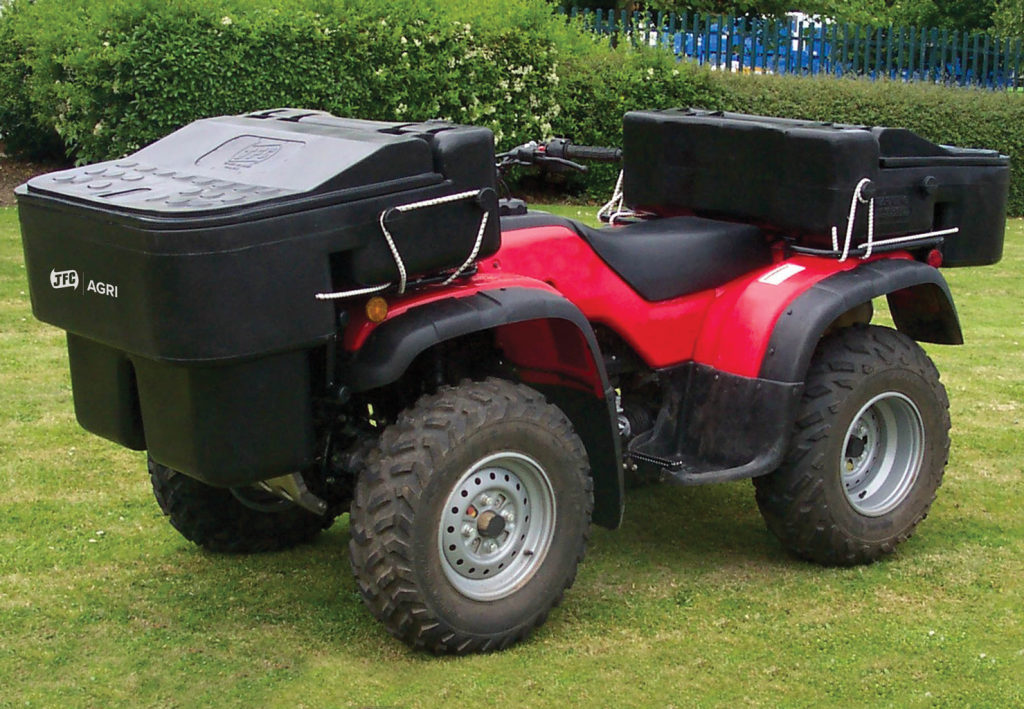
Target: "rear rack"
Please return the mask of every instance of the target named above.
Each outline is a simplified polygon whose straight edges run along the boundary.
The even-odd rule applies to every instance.
[[[831,249],[820,249],[802,246],[790,242],[790,248],[794,253],[834,258],[843,263],[850,257],[870,258],[871,254],[931,246],[937,246],[943,243],[944,237],[959,233],[960,229],[956,227],[910,235],[894,237],[879,240],[875,240],[875,203],[876,185],[868,178],[863,178],[857,185],[852,196],[843,248],[839,248],[838,228],[834,225],[831,230]],[[867,241],[856,247],[851,247],[856,221],[858,204],[867,204]]]
[[[878,241],[873,242],[869,251],[867,243],[847,251],[845,258],[843,251],[837,248],[833,249],[819,249],[796,245],[796,239],[790,238],[786,240],[789,250],[796,254],[832,258],[843,261],[850,257],[869,258],[872,253],[883,253],[909,249],[929,247],[936,248],[943,244],[945,236],[959,233],[959,228],[945,230]]]

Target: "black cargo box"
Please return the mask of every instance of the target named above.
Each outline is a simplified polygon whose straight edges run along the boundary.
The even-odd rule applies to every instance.
[[[291,472],[308,464],[313,454],[310,366],[311,353],[336,334],[336,305],[315,295],[397,281],[398,270],[379,223],[383,213],[410,277],[454,269],[467,259],[477,240],[483,215],[489,215],[479,254],[486,257],[500,247],[491,131],[439,122],[400,124],[341,119],[323,113],[283,109],[195,122],[127,158],[37,177],[16,190],[34,315],[67,331],[76,411],[84,428],[133,448],[148,448],[155,459],[215,484],[232,485]],[[466,198],[405,212],[392,208],[463,193]]]
[[[881,239],[959,227],[960,233],[946,238],[942,248],[945,266],[985,265],[997,262],[1002,254],[1010,171],[1008,158],[992,151],[962,149],[936,145],[904,129],[843,125],[694,110],[677,109],[628,113],[624,120],[624,195],[627,206],[664,215],[684,212],[728,220],[751,222],[795,238],[806,247],[830,246],[832,226],[844,237],[853,193],[861,179],[871,179],[876,189],[876,238]],[[861,205],[855,224],[855,242],[862,243],[867,235],[867,211]]]

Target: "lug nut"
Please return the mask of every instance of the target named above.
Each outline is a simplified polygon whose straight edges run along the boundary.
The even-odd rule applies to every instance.
[[[514,513],[510,510],[505,510],[502,514],[502,516],[506,521],[510,523],[515,521],[515,517]]]
[[[462,536],[466,538],[472,537],[474,532],[474,526],[470,524],[464,524],[462,528]]]

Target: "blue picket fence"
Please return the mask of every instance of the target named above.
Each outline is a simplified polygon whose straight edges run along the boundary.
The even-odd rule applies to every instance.
[[[721,16],[639,12],[633,13],[573,8],[567,13],[582,22],[590,31],[607,36],[612,43],[627,42],[665,48],[679,57],[721,70],[750,73],[884,77],[906,81],[923,81],[947,85],[977,86],[995,90],[1016,90],[1024,87],[1022,38],[1001,38],[993,35],[911,27],[876,27],[792,19],[737,18]]]

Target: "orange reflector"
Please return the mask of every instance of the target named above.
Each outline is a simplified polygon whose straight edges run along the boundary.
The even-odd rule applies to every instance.
[[[474,518],[477,516],[478,512],[474,506],[471,505],[467,508],[466,513],[470,518]]]
[[[379,296],[375,296],[366,302],[366,315],[369,320],[374,323],[380,323],[387,317],[388,311],[388,305],[385,299]]]

